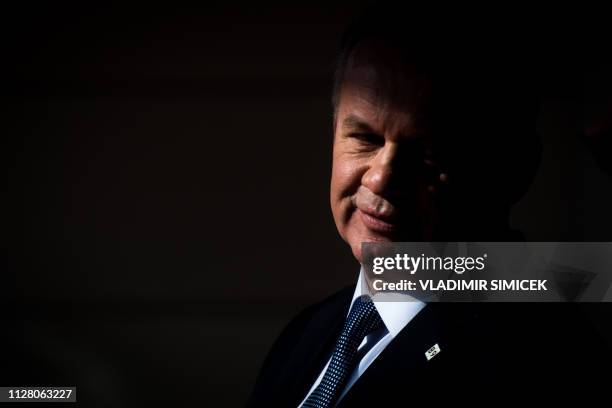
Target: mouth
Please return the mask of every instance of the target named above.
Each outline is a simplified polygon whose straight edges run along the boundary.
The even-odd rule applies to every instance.
[[[356,210],[364,225],[371,231],[386,234],[394,233],[397,229],[397,225],[389,219],[385,219],[372,213],[363,210],[357,207]]]

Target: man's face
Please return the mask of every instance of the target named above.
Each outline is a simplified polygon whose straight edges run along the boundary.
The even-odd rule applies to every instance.
[[[408,65],[396,61],[391,50],[375,50],[367,46],[361,46],[348,65],[340,92],[335,121],[330,201],[335,222],[341,236],[350,246],[356,258],[361,261],[361,242],[408,241],[429,240],[438,217],[435,200],[440,175],[432,155],[432,140],[428,117],[428,103],[431,83],[427,77]]]

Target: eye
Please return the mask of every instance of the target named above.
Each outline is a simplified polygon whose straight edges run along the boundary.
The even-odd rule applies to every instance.
[[[377,134],[373,133],[350,133],[348,136],[349,138],[354,139],[360,143],[367,146],[380,147],[384,146],[386,140],[381,136]]]

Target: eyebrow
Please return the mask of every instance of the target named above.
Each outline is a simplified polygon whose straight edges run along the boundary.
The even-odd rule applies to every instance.
[[[350,115],[343,120],[342,125],[343,130],[347,131],[348,130],[361,132],[368,133],[372,133],[374,132],[371,126],[364,121],[358,117],[354,115]]]

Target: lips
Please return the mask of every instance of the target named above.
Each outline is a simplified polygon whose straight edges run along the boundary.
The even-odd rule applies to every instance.
[[[371,213],[369,213],[357,207],[356,211],[361,219],[365,226],[372,231],[382,233],[392,233],[396,231],[397,227],[395,223],[391,222]]]
[[[366,187],[361,185],[353,197],[353,205],[366,215],[368,215],[376,220],[383,222],[384,224],[391,225],[396,221],[396,207],[384,198],[374,193]]]
[[[359,217],[365,226],[371,231],[381,233],[393,233],[397,228],[396,208],[388,201],[370,190],[364,186],[360,186],[353,198],[353,204]]]

